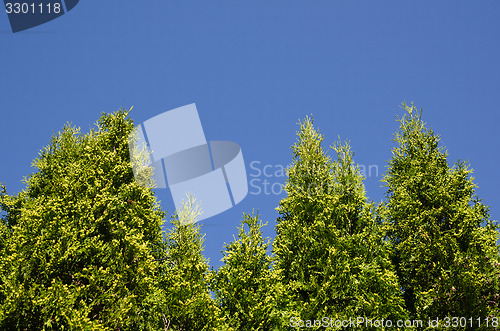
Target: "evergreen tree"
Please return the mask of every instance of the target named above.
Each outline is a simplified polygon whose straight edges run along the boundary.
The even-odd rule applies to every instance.
[[[204,236],[200,235],[200,228],[196,223],[196,219],[201,213],[201,209],[195,202],[194,197],[189,197],[188,201],[183,204],[183,209],[178,211],[171,222],[173,227],[167,235],[166,239],[168,254],[163,263],[161,285],[166,291],[166,302],[167,306],[164,318],[166,328],[174,330],[219,330],[221,323],[219,317],[220,313],[218,309],[210,295],[208,286],[209,278],[208,261],[202,256]]]
[[[264,241],[261,229],[264,225],[258,216],[244,214],[244,218],[238,228],[238,239],[225,246],[223,261],[224,265],[218,270],[212,282],[212,287],[215,294],[215,301],[221,307],[222,313],[228,325],[235,330],[283,330],[289,323],[281,324],[280,304],[278,300],[278,287],[275,274],[272,269],[272,258],[266,253],[270,240]],[[245,233],[245,226],[249,228]]]
[[[389,258],[383,238],[384,234],[382,227],[375,221],[373,206],[367,203],[361,175],[358,167],[353,165],[352,154],[348,145],[339,143],[332,146],[337,154],[337,160],[333,162],[321,145],[323,136],[314,129],[312,119],[306,118],[303,123],[299,123],[298,142],[292,146],[293,161],[287,172],[288,177],[285,186],[287,197],[281,200],[278,210],[281,215],[276,228],[277,234],[273,247],[277,258],[276,269],[290,296],[290,309],[294,309],[302,320],[312,320],[327,317],[338,319],[356,316],[371,318],[404,318],[405,314],[399,286]]]
[[[390,226],[389,238],[392,244],[393,258],[404,294],[406,305],[413,317],[425,319],[430,318],[451,316],[483,319],[487,317],[499,316],[499,249],[496,243],[498,236],[495,225],[490,221],[488,208],[475,195],[475,185],[467,164],[460,161],[450,168],[447,161],[448,154],[439,144],[440,137],[426,127],[415,107],[403,103],[402,107],[406,113],[399,121],[400,127],[393,140],[398,144],[393,150],[387,173],[384,178],[387,189],[387,202],[385,206],[385,216]],[[476,324],[472,329],[479,328]]]
[[[11,229],[7,226],[7,222],[3,219],[8,215],[9,205],[11,204],[4,200],[10,200],[7,195],[5,187],[6,186],[0,185],[0,262],[5,253],[5,248],[9,239],[11,235]],[[6,299],[4,293],[0,290],[0,304]],[[0,289],[3,284],[3,277],[0,277]]]
[[[3,251],[8,240],[11,234],[11,231],[7,225],[8,223],[3,219],[8,215],[7,211],[9,210],[9,205],[12,203],[9,203],[5,200],[11,200],[8,197],[5,186],[0,185],[0,212],[1,214],[3,210],[4,215],[0,214],[0,252],[1,256],[3,256]]]
[[[144,188],[135,183],[129,158],[128,135],[134,127],[126,112],[121,110],[111,115],[103,114],[89,134],[83,135],[75,128],[68,125],[63,131],[53,136],[49,145],[42,150],[33,165],[38,170],[26,180],[26,189],[15,196],[9,196],[3,188],[0,194],[0,207],[7,213],[3,216],[2,239],[2,254],[0,262],[0,330],[147,330],[161,328],[162,292],[157,283],[157,259],[161,254],[162,237],[160,230],[163,215],[150,189]]]

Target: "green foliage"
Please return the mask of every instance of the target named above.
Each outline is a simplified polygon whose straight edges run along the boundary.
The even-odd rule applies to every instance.
[[[326,317],[338,320],[361,317],[377,320],[434,319],[449,316],[482,319],[500,316],[500,259],[497,228],[490,219],[488,207],[477,198],[469,165],[460,161],[450,168],[438,136],[426,127],[416,109],[403,103],[405,111],[394,139],[397,143],[384,178],[388,199],[377,208],[367,201],[360,169],[355,165],[349,144],[338,142],[331,146],[337,157],[333,161],[322,146],[323,136],[313,128],[312,118],[299,123],[298,141],[292,146],[293,162],[287,170],[286,197],[280,201],[273,258],[267,252],[269,241],[262,238],[263,224],[258,215],[245,215],[238,229],[238,238],[225,246],[223,264],[217,272],[209,271],[208,261],[202,256],[204,238],[195,222],[202,211],[191,196],[172,220],[173,227],[163,239],[160,229],[164,216],[153,194],[152,170],[148,165],[149,149],[137,144],[137,136],[127,112],[121,110],[113,114],[102,114],[95,129],[85,135],[69,125],[55,135],[32,164],[37,170],[26,179],[26,189],[16,195],[8,195],[4,185],[0,186],[0,330],[287,330],[294,320],[315,320]]]
[[[458,162],[452,167],[448,166],[447,158],[448,154],[439,145],[439,136],[427,128],[413,105],[409,106],[403,103],[402,107],[406,113],[399,121],[400,127],[394,138],[397,145],[393,150],[387,173],[384,179],[387,189],[387,202],[384,207],[384,215],[390,227],[389,238],[392,245],[393,260],[403,289],[406,305],[413,317],[420,318],[454,316],[478,318],[498,316],[499,310],[499,249],[496,243],[498,236],[497,228],[490,222],[488,208],[475,196],[472,172],[464,162]]]
[[[0,227],[0,252],[2,252],[11,234],[11,229],[9,229],[8,224],[8,223],[3,221],[3,218],[1,218]],[[6,191],[5,186],[0,184],[0,212],[4,211],[8,212],[11,208],[10,197],[7,195]],[[5,215],[9,215],[8,213]]]
[[[173,227],[167,235],[167,241],[168,253],[162,267],[161,285],[166,291],[166,309],[164,318],[169,329],[176,330],[218,330],[221,322],[219,318],[220,312],[210,296],[208,285],[209,279],[208,262],[202,255],[204,238],[200,233],[200,228],[196,224],[196,219],[201,213],[199,206],[195,204],[194,198],[190,197],[184,204],[183,209],[178,211],[172,221]]]
[[[238,228],[238,239],[225,246],[223,261],[224,265],[219,268],[212,282],[212,288],[215,294],[215,301],[220,306],[227,325],[236,330],[281,330],[288,324],[282,324],[278,291],[280,286],[272,269],[272,258],[266,253],[270,240],[264,241],[261,229],[264,225],[258,216],[244,214],[244,218]],[[248,232],[245,232],[245,224],[248,228]]]
[[[130,161],[134,175],[135,180],[140,186],[145,187],[154,188],[156,184],[153,178],[154,173],[153,168],[149,165],[150,161],[150,157],[151,153],[144,141],[139,141],[139,129],[135,127],[129,135],[129,147]]]
[[[331,147],[337,152],[337,159],[334,163],[321,146],[323,138],[313,127],[312,119],[306,118],[303,123],[299,123],[298,142],[292,146],[293,161],[287,172],[288,177],[285,187],[288,196],[281,200],[278,210],[281,216],[278,220],[274,251],[277,257],[276,269],[281,282],[285,284],[291,309],[296,311],[303,320],[319,319],[325,316],[338,319],[356,316],[365,316],[369,318],[405,318],[405,313],[397,279],[390,262],[386,245],[383,240],[384,234],[383,228],[376,222],[372,205],[367,203],[361,175],[358,167],[354,166],[349,145],[338,143]]]
[[[151,191],[136,184],[130,167],[127,137],[134,126],[124,110],[111,115],[102,114],[95,129],[86,135],[81,135],[78,129],[67,125],[63,131],[53,136],[50,143],[32,164],[38,170],[26,180],[27,188],[16,196],[8,196],[4,189],[1,194],[1,208],[7,212],[2,230],[2,258],[0,262],[0,329],[5,330],[144,330],[155,329],[161,325],[161,301],[156,300],[160,291],[156,283],[157,264],[154,260],[162,243],[160,228],[163,215]]]

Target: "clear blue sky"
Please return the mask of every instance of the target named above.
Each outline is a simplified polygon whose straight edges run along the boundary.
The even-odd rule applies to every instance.
[[[394,116],[403,114],[398,105],[404,100],[424,109],[423,118],[441,137],[450,154],[450,162],[462,159],[471,161],[479,196],[491,209],[492,219],[500,219],[499,196],[500,173],[498,169],[500,140],[498,101],[500,82],[500,1],[326,1],[263,0],[191,1],[152,0],[148,1],[103,0],[81,2],[69,13],[44,25],[16,34],[11,33],[6,13],[0,13],[0,115],[1,140],[0,179],[12,194],[22,189],[21,178],[34,170],[29,166],[40,149],[48,143],[51,135],[69,121],[87,131],[102,113],[133,106],[132,116],[138,123],[167,110],[195,102],[208,140],[231,140],[240,144],[250,179],[257,178],[250,190],[264,189],[263,182],[283,183],[283,176],[253,177],[259,172],[249,166],[252,161],[258,170],[269,164],[277,170],[291,162],[290,146],[294,143],[298,120],[312,113],[328,147],[338,137],[350,139],[357,163],[377,166],[365,182],[369,197],[378,203],[385,196],[380,181],[394,145],[391,140],[398,127]],[[206,234],[205,253],[213,265],[218,265],[223,243],[231,241],[243,213],[258,209],[267,225],[264,233],[272,238],[280,195],[248,194],[243,202],[232,209],[205,221],[202,230]],[[162,196],[163,207],[171,213],[174,209],[168,193]]]

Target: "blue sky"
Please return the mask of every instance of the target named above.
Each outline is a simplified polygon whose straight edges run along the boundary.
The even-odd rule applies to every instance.
[[[164,111],[196,102],[207,140],[233,140],[241,145],[250,180],[255,179],[245,200],[233,208],[204,222],[201,230],[206,234],[205,255],[218,266],[223,243],[231,241],[243,213],[258,209],[267,225],[264,234],[273,238],[277,204],[283,195],[256,193],[266,179],[277,190],[284,180],[279,171],[291,162],[290,146],[294,143],[298,120],[313,113],[316,127],[325,135],[325,147],[334,142],[338,136],[351,142],[356,162],[373,168],[365,182],[368,196],[377,203],[385,196],[380,181],[394,145],[391,139],[398,126],[394,116],[403,114],[399,106],[403,99],[423,108],[423,119],[439,134],[450,155],[450,162],[462,159],[471,161],[479,196],[491,209],[492,220],[500,218],[498,185],[500,181],[499,162],[500,133],[497,101],[500,84],[499,1],[424,1],[416,2],[386,1],[280,0],[224,1],[104,0],[81,2],[67,14],[39,27],[12,34],[6,14],[0,14],[0,115],[1,140],[0,180],[12,194],[22,189],[21,179],[32,171],[31,162],[53,134],[69,121],[87,131],[102,113],[135,106],[130,116],[139,123]],[[174,208],[168,192],[160,194],[164,208],[171,212]],[[257,176],[266,164],[275,171]]]

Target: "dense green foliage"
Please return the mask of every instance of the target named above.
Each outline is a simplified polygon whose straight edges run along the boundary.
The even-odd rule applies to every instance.
[[[209,279],[208,262],[202,255],[203,245],[203,237],[200,233],[200,229],[195,222],[201,211],[192,197],[189,197],[182,210],[178,212],[172,221],[173,227],[167,235],[167,255],[163,261],[162,266],[161,286],[165,291],[167,305],[165,314],[166,326],[174,330],[218,330],[221,326],[219,316],[219,310],[210,296],[208,288]]]
[[[459,317],[486,318],[500,317],[500,260],[497,228],[490,219],[489,210],[476,195],[472,172],[464,161],[448,166],[447,154],[439,144],[439,137],[426,127],[415,108],[403,103],[404,116],[399,119],[400,127],[395,136],[396,144],[384,181],[387,191],[386,200],[377,207],[367,199],[360,169],[355,165],[350,144],[337,142],[328,150],[322,146],[323,136],[314,128],[312,118],[299,123],[298,140],[292,147],[292,162],[287,170],[286,195],[279,203],[275,242],[262,238],[263,223],[258,215],[244,214],[235,239],[223,248],[222,267],[212,271],[203,255],[204,237],[195,222],[201,211],[192,197],[172,216],[170,232],[163,234],[161,229],[166,213],[161,210],[152,190],[151,170],[145,161],[147,150],[134,146],[129,150],[128,138],[134,125],[125,111],[102,115],[95,129],[84,135],[69,125],[56,135],[33,163],[36,171],[26,179],[26,188],[16,195],[10,195],[0,184],[0,330],[286,330],[294,326],[313,326],[320,322],[362,317],[375,320],[422,319],[425,327],[429,318]],[[134,180],[133,167],[140,176]],[[334,160],[327,154],[334,151]]]
[[[212,282],[212,287],[215,293],[215,301],[220,306],[229,327],[235,330],[266,330],[281,329],[286,326],[281,324],[282,318],[280,310],[281,305],[278,300],[280,288],[272,268],[272,258],[266,253],[270,241],[264,242],[261,229],[263,225],[258,216],[244,214],[243,220],[238,228],[238,239],[225,246],[224,256],[222,260],[224,264],[217,272]],[[248,228],[248,232],[245,232],[245,224]]]
[[[469,318],[498,316],[499,311],[500,293],[499,251],[496,242],[498,238],[497,229],[489,218],[488,208],[479,201],[474,192],[475,184],[470,176],[472,172],[464,162],[457,162],[452,168],[448,165],[446,152],[438,145],[439,137],[426,127],[413,105],[409,106],[403,104],[406,114],[400,120],[400,128],[394,137],[397,143],[384,180],[388,189],[384,215],[390,226],[389,236],[393,251],[393,259],[404,293],[406,305],[413,317],[425,319],[431,317],[459,316]]]
[[[274,251],[277,258],[276,269],[281,281],[285,284],[294,308],[303,320],[318,320],[325,316],[337,319],[347,319],[354,316],[362,316],[382,318],[404,318],[406,315],[396,276],[390,262],[388,252],[383,241],[383,229],[375,220],[372,206],[367,203],[359,169],[353,163],[350,147],[339,143],[333,146],[338,158],[333,163],[321,145],[323,138],[313,127],[311,119],[307,118],[300,126],[297,143],[292,147],[293,161],[288,171],[288,178],[285,188],[288,196],[280,202],[279,211],[282,217],[278,220]]]
[[[155,250],[163,241],[159,229],[163,215],[150,191],[135,184],[129,161],[127,136],[133,126],[124,111],[111,115],[103,115],[97,124],[97,128],[86,135],[81,135],[77,129],[69,126],[52,138],[50,145],[43,150],[33,164],[38,170],[26,180],[27,188],[16,196],[9,196],[3,191],[1,197],[2,209],[6,211],[5,226],[10,234],[6,240],[2,229],[1,289],[0,326],[1,330],[82,329],[105,330],[128,329],[149,329],[157,326],[160,310],[152,296],[157,293]]]

